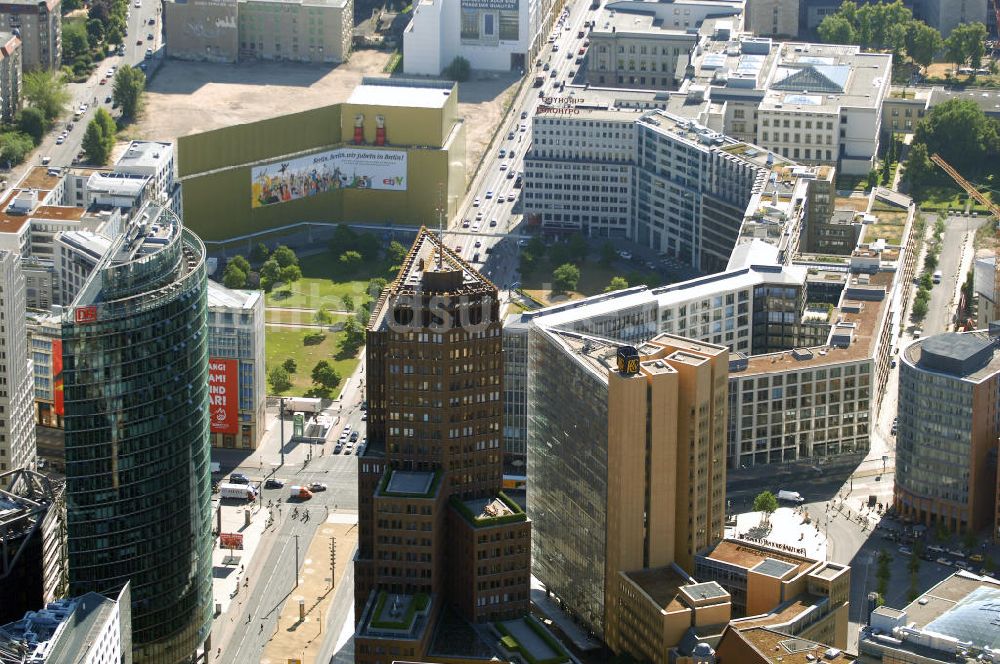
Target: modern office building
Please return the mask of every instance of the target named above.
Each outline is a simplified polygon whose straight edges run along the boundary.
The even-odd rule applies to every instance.
[[[210,385],[213,392],[213,414],[210,439],[212,447],[256,449],[265,429],[266,382],[265,371],[265,320],[263,291],[229,289],[209,279],[208,284],[208,335],[210,371]]]
[[[533,328],[529,334],[528,505],[533,524],[533,573],[616,652],[628,649],[627,618],[619,613],[619,575],[667,570],[675,563],[685,570],[693,569],[694,554],[722,540],[725,508],[725,441],[727,397],[728,352],[727,348],[662,334],[637,348],[580,334]]]
[[[932,664],[988,662],[1000,648],[1000,632],[997,628],[997,603],[1000,599],[1000,583],[995,578],[961,570],[943,580],[901,609],[883,605],[872,610],[859,635],[859,650],[862,662],[916,662]]]
[[[3,589],[3,600],[0,604],[0,622],[14,621],[29,610],[64,596],[66,591],[66,545],[64,488],[40,473],[22,468],[0,473],[0,585]]]
[[[998,278],[996,266],[997,259],[995,255],[975,259],[974,267],[974,288],[976,295],[976,308],[977,316],[976,327],[980,329],[986,329],[990,323],[1000,319],[1000,293],[998,293]]]
[[[147,199],[162,205],[166,204],[175,195],[175,168],[174,149],[171,142],[132,141],[114,165],[114,173],[149,178],[145,185]]]
[[[57,664],[70,661],[82,664],[129,664],[133,661],[131,649],[130,587],[127,582],[113,599],[93,592],[70,598],[62,598],[49,602],[41,609],[26,612],[21,619],[0,626],[0,662],[7,664]]]
[[[742,31],[744,0],[669,0],[654,2],[638,0],[614,0],[605,4],[597,13],[594,26],[590,31],[589,62],[586,69],[586,80],[590,85],[662,90],[675,90],[685,77],[691,54],[704,35],[720,30],[728,34]]]
[[[829,662],[840,664],[858,661],[857,656],[826,644],[766,627],[758,627],[741,630],[730,625],[723,634],[715,653],[717,662],[738,662],[742,664],[771,664],[779,658],[782,664],[813,664],[817,662]]]
[[[6,0],[0,3],[0,27],[5,32],[14,33],[19,37],[21,44],[23,71],[29,71],[36,69],[57,70],[62,65],[61,34],[61,0]]]
[[[208,640],[211,626],[211,510],[210,506],[208,350],[205,251],[199,239],[168,210],[150,204],[137,213],[62,316],[66,476],[70,592],[74,595],[92,592],[114,597],[130,580],[134,661],[155,664],[187,661]]]
[[[997,491],[996,468],[997,443],[1000,432],[998,405],[1000,397],[1000,345],[996,331],[961,333],[946,333],[917,340],[900,352],[898,427],[896,447],[896,477],[893,500],[897,513],[918,523],[940,526],[951,532],[977,532],[987,526],[997,538]]]
[[[427,656],[444,613],[474,624],[522,616],[528,612],[531,526],[521,508],[501,492],[503,375],[498,293],[496,287],[422,228],[395,281],[380,295],[368,324],[366,354],[369,446],[359,464],[359,546],[355,560],[356,662],[386,664],[396,659],[418,660]]]
[[[0,32],[0,117],[5,122],[12,122],[21,109],[22,101],[21,89],[22,85],[22,46],[20,38],[15,34],[8,32]]]
[[[267,0],[198,0],[176,1],[164,2],[164,23],[168,57],[186,60],[201,60],[232,63],[265,60],[322,63],[340,63],[346,61],[350,54],[353,23],[354,0],[301,0],[278,2]]]
[[[8,389],[0,391],[0,472],[20,468],[35,469],[36,452],[32,402],[33,388],[33,370],[27,347],[26,321],[26,293],[25,276],[21,264],[22,255],[4,247],[0,249],[0,320],[6,321],[0,328],[0,353],[5,359],[0,365],[0,383],[5,384]],[[0,245],[6,244],[0,238]]]

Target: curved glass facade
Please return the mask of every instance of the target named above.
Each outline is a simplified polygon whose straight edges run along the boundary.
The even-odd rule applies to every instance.
[[[72,596],[91,591],[112,595],[131,579],[133,651],[135,662],[162,664],[187,661],[207,637],[211,626],[211,532],[205,254],[201,241],[167,210],[155,210],[155,226],[147,224],[142,235],[116,243],[64,318],[63,328],[69,570]]]

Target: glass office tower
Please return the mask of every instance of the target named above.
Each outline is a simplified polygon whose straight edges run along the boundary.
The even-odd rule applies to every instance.
[[[203,243],[168,210],[150,204],[138,214],[123,236],[114,242],[62,318],[64,380],[67,519],[71,596],[93,591],[112,597],[131,579],[134,662],[162,664],[186,661],[207,638],[211,624],[211,534],[205,255]]]

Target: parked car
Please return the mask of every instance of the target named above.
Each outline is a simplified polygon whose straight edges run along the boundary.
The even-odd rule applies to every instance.
[[[949,560],[943,557],[938,557],[935,562],[944,566],[951,566],[952,564]]]
[[[909,547],[904,546],[900,546],[898,550],[901,554],[908,556],[912,556],[913,552],[912,551]]]
[[[358,440],[359,436],[358,431],[352,431],[349,437],[350,442],[355,442]]]

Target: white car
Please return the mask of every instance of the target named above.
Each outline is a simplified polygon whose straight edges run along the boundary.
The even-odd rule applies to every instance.
[[[65,138],[62,136],[58,136],[55,142],[57,145],[61,145],[65,142]]]
[[[501,163],[499,167],[500,172],[501,171],[505,171],[508,167],[508,164],[504,163]]]
[[[623,250],[618,252],[619,255],[622,259],[627,260],[631,260],[632,256],[633,255],[629,252]]]
[[[473,207],[479,207],[481,203],[480,199],[478,197],[474,199],[473,203]]]
[[[141,2],[140,0],[136,0],[134,3],[134,7],[138,9],[139,8],[141,8]]]

